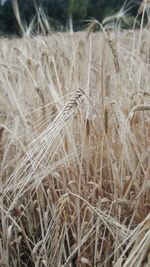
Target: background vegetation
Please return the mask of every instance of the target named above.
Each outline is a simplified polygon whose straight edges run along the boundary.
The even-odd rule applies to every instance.
[[[21,34],[20,29],[17,22],[14,14],[13,5],[14,3],[18,2],[19,10],[21,21],[24,25],[28,26],[34,18],[34,32],[38,32],[38,17],[37,13],[39,10],[43,10],[46,16],[48,21],[53,28],[60,31],[65,30],[68,26],[68,22],[71,17],[73,21],[74,30],[78,30],[83,29],[83,20],[94,18],[101,22],[106,16],[111,15],[115,13],[125,4],[129,19],[134,17],[137,11],[137,9],[141,1],[130,1],[120,0],[66,0],[25,0],[27,1],[19,0],[7,0],[3,5],[1,1],[0,10],[0,26],[1,24],[0,32],[2,35],[15,34]]]

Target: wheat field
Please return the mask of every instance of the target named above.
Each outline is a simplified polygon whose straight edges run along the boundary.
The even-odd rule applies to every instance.
[[[89,267],[122,267],[150,267],[150,75],[150,33],[148,29],[121,31],[101,31],[93,32],[94,25],[98,23],[94,21],[85,32],[73,33],[55,33],[48,37],[39,36],[31,38],[26,36],[21,39],[0,39],[0,192],[0,267],[6,267]]]

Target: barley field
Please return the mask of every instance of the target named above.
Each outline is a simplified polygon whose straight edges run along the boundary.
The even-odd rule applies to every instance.
[[[25,37],[18,39],[0,38],[0,214],[0,267],[89,267],[122,267],[150,267],[150,74],[150,32],[148,28],[138,30],[118,31],[101,31],[93,32],[94,25],[98,22],[93,21],[86,31],[75,33],[55,33],[50,36]]]

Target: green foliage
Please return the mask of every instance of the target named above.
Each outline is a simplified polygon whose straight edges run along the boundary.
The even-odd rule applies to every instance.
[[[10,3],[10,1],[6,1],[8,2],[3,6],[0,6],[0,19],[1,29],[1,33],[6,34],[14,33],[17,29],[16,28],[16,24],[15,19],[13,15]]]
[[[111,15],[118,11],[124,4],[125,0],[28,0],[22,1],[24,0],[18,0],[19,12],[20,12],[21,22],[26,25],[29,25],[33,18],[33,17],[37,17],[38,8],[42,8],[46,15],[47,19],[52,25],[56,29],[65,28],[69,19],[71,17],[78,27],[79,30],[80,21],[85,19],[94,18],[101,21],[107,16]],[[12,34],[16,33],[19,34],[19,28],[12,9],[12,0],[7,0],[4,6],[0,6],[0,17],[1,33],[6,34]],[[137,7],[134,6],[130,13],[130,17],[136,14]],[[127,24],[132,25],[131,19],[129,19]]]
[[[84,19],[86,17],[87,13],[87,9],[89,1],[90,0],[77,0],[79,1],[73,0],[69,0],[68,3],[67,12],[69,15],[72,14],[73,19],[76,20]]]
[[[19,9],[22,20],[24,22],[28,24],[29,24],[32,19],[34,14],[35,14],[36,10],[35,7],[34,2],[33,0],[29,0],[21,1],[23,0],[18,0]]]

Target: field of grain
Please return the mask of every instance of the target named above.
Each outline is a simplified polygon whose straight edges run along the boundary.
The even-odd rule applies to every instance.
[[[92,32],[92,23],[87,31],[72,34],[66,33],[57,33],[47,37],[40,36],[32,38],[26,37],[19,39],[0,39],[0,214],[0,267],[84,267],[88,266],[95,267],[146,267],[150,266],[150,74],[150,33],[148,29],[135,31]]]

